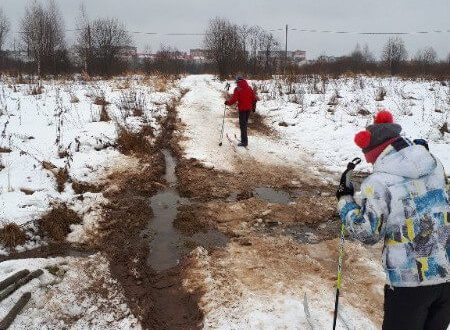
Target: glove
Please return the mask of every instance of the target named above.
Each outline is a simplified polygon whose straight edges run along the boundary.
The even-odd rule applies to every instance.
[[[354,193],[354,189],[353,184],[349,184],[352,186],[348,187],[342,184],[340,184],[336,193],[336,196],[338,200],[339,201],[341,197],[346,196],[353,196],[355,192]]]
[[[228,105],[228,102],[226,101],[223,103],[226,105]]]

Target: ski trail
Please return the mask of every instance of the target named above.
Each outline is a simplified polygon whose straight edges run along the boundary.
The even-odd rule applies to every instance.
[[[179,117],[186,127],[183,133],[184,138],[180,143],[188,158],[195,158],[201,161],[204,165],[221,170],[233,171],[238,161],[247,159],[266,164],[290,166],[296,168],[301,168],[310,165],[309,158],[297,143],[287,138],[281,139],[259,134],[249,134],[249,148],[236,148],[236,153],[231,145],[224,144],[219,148],[220,132],[222,121],[224,102],[224,97],[223,93],[225,84],[216,80],[212,76],[202,75],[200,76],[190,76],[183,79],[181,86],[190,90],[185,96],[178,109]],[[224,135],[239,136],[240,132],[237,124],[238,118],[230,118],[230,113],[237,110],[233,107],[228,107],[225,122]]]

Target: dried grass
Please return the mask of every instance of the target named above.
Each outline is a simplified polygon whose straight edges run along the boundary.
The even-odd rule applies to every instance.
[[[119,151],[126,155],[135,154],[148,154],[150,150],[151,146],[149,138],[153,136],[153,132],[150,126],[145,126],[139,133],[135,133],[131,132],[124,127],[119,126],[119,131],[118,135],[117,144]]]
[[[77,213],[70,209],[64,204],[58,204],[50,211],[41,218],[38,222],[38,228],[41,235],[47,237],[53,241],[61,242],[65,240],[66,236],[70,233],[70,226],[73,224],[78,224],[82,223],[82,220]]]
[[[57,184],[57,191],[61,193],[62,192],[64,191],[65,187],[65,185],[69,179],[69,174],[67,168],[59,168],[57,172],[55,173],[54,173]]]
[[[0,243],[4,246],[10,249],[13,249],[18,246],[25,244],[27,240],[27,238],[26,234],[21,227],[14,223],[10,223],[1,228],[0,231]]]

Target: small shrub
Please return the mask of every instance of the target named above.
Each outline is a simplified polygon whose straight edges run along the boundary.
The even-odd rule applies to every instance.
[[[64,241],[66,237],[70,232],[70,226],[73,224],[78,224],[82,223],[82,219],[78,215],[77,213],[72,210],[68,208],[66,204],[58,204],[51,210],[42,217],[38,222],[38,228],[41,235],[49,238],[54,241],[60,242]]]
[[[106,122],[111,120],[110,119],[110,118],[107,111],[107,106],[105,105],[101,105],[100,117],[100,121]]]
[[[110,104],[111,103],[107,102],[104,96],[97,96],[94,101],[94,104],[97,105],[102,106],[106,106]]]
[[[152,136],[153,132],[149,126],[143,128],[139,133],[135,133],[131,132],[124,127],[120,126],[118,136],[117,143],[119,151],[125,154],[133,154],[131,153],[144,154],[149,153],[150,147],[151,147],[150,142],[148,138]]]
[[[69,175],[68,170],[65,166],[64,168],[60,168],[56,171],[55,176],[55,177],[57,184],[57,191],[61,193],[62,192],[63,192],[65,188],[65,184],[69,179]]]
[[[26,234],[21,227],[14,223],[9,223],[4,226],[4,227],[0,229],[0,240],[1,244],[10,249],[13,249],[18,246],[21,245],[25,244],[27,240],[27,238]]]
[[[33,86],[30,90],[29,94],[34,96],[42,94],[44,90],[43,86],[37,85],[39,86]]]
[[[446,133],[450,133],[450,129],[447,122],[445,122],[441,128],[439,130],[442,135],[444,135]]]
[[[70,103],[78,103],[79,101],[79,99],[76,95],[72,94],[70,96]]]

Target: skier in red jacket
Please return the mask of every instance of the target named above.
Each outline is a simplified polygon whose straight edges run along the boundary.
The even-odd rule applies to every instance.
[[[249,85],[246,80],[239,76],[236,80],[237,85],[231,98],[225,101],[225,105],[229,106],[238,103],[239,117],[239,122],[241,134],[241,141],[238,146],[246,147],[248,143],[247,129],[249,116],[251,111],[255,111],[256,107],[256,103],[258,99],[254,91]]]

